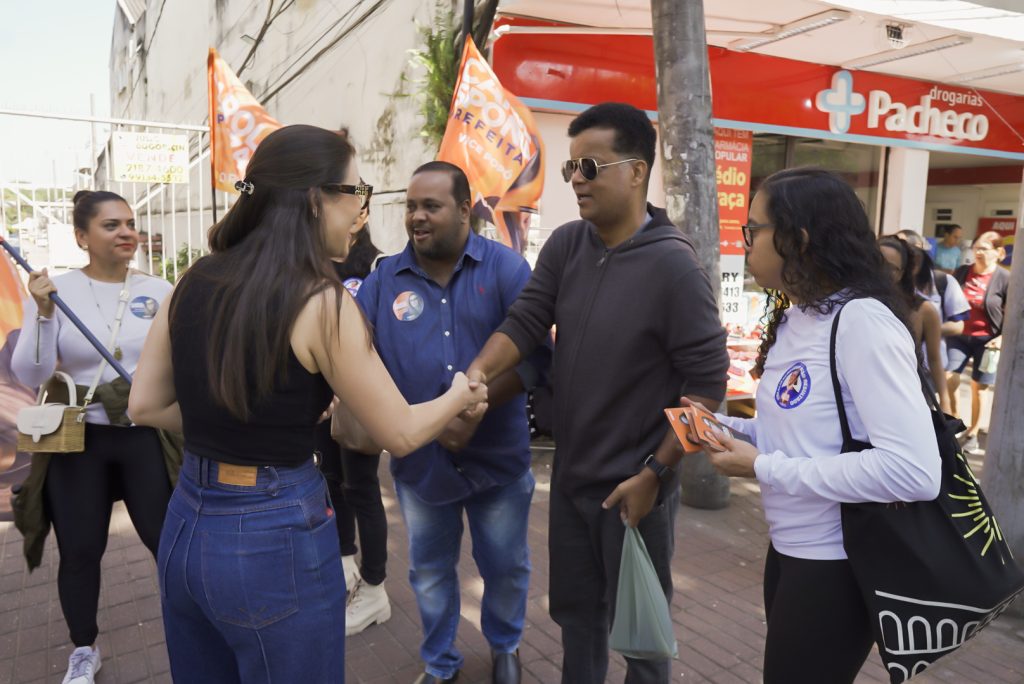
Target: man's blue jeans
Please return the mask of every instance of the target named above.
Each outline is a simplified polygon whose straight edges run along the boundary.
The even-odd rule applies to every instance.
[[[220,483],[221,464],[186,452],[179,480],[169,504],[158,552],[158,569],[166,639],[174,681],[258,684],[296,682],[344,682],[345,589],[334,516],[324,480],[312,459],[297,467],[259,467],[252,486]]]
[[[495,653],[512,653],[518,648],[524,622],[531,565],[527,540],[528,518],[535,482],[529,468],[520,478],[507,485],[488,490],[461,501],[440,505],[426,504],[407,486],[396,480],[395,487],[409,536],[410,558],[410,582],[415,592],[424,630],[424,638],[420,650],[426,672],[440,678],[450,678],[461,666],[464,659],[454,645],[460,617],[460,591],[456,569],[459,558],[465,511],[471,533],[474,559],[484,583],[481,617],[482,632]]]

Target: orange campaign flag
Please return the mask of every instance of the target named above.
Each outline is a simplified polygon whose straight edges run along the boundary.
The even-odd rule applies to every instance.
[[[436,159],[456,164],[467,174],[473,195],[473,213],[496,225],[501,241],[521,253],[524,249],[529,215],[535,212],[544,184],[543,160],[544,148],[530,110],[503,87],[471,39],[467,38],[444,137]]]
[[[211,160],[213,177],[217,189],[228,192],[237,193],[234,186],[235,182],[244,178],[247,164],[258,144],[270,133],[283,126],[278,121],[271,117],[239,80],[233,71],[218,55],[214,48],[210,48],[208,59],[208,78]]]

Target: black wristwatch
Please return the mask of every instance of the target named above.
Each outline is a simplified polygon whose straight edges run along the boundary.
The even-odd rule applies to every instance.
[[[674,469],[657,461],[656,460],[654,454],[649,454],[643,462],[643,466],[652,470],[660,481],[666,480],[674,475]]]

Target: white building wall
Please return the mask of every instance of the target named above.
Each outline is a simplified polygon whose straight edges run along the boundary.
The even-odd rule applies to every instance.
[[[964,240],[973,239],[976,235],[979,219],[983,217],[993,217],[996,210],[1012,210],[1015,216],[1018,210],[1018,197],[1021,190],[1021,184],[981,184],[977,185],[945,185],[928,187],[924,212],[924,235],[934,236],[936,223],[955,223],[962,226]],[[953,209],[953,217],[951,221],[936,221],[936,213],[937,209]]]
[[[418,99],[414,96],[418,74],[409,61],[409,51],[422,43],[417,26],[431,24],[434,3],[427,0],[392,0],[360,24],[358,19],[375,3],[350,0],[298,0],[274,22],[257,48],[255,58],[239,77],[272,115],[284,124],[305,123],[331,128],[347,126],[358,149],[361,175],[375,187],[372,226],[375,241],[387,252],[397,251],[406,241],[401,219],[406,181],[414,168],[433,156],[419,136]],[[223,59],[237,71],[253,44],[247,37],[257,37],[266,15],[266,3],[249,0],[190,0],[186,2],[149,1],[144,19],[135,30],[144,33],[146,50],[137,58],[130,85],[118,92],[116,71],[112,71],[112,117],[205,125],[208,111],[206,63],[208,47],[215,46]],[[126,52],[134,34],[118,12],[112,43],[111,66],[130,61]],[[192,172],[190,192],[193,210],[201,199],[209,206],[209,161]],[[313,63],[314,56],[348,28],[350,33]],[[264,97],[300,69],[302,73],[271,98]],[[178,192],[177,203],[184,210],[185,192]]]

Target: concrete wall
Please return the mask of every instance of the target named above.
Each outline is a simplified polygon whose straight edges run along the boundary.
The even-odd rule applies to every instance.
[[[1020,184],[990,184],[984,185],[930,186],[927,190],[924,213],[924,235],[935,236],[935,210],[941,208],[952,208],[954,217],[950,222],[960,224],[964,230],[964,239],[975,238],[979,218],[994,216],[994,211],[1010,209],[1016,214],[1018,207],[1018,195],[1021,188]]]

